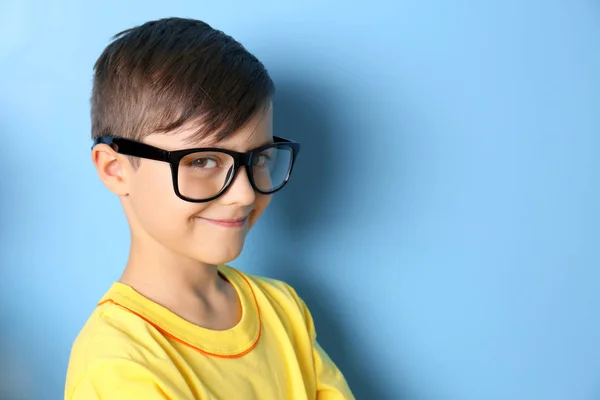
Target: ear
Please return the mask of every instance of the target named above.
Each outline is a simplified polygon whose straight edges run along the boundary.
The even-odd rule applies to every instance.
[[[126,157],[121,156],[117,153],[109,146],[105,144],[98,144],[92,150],[92,160],[101,180],[111,191],[119,196],[128,196],[128,182],[127,178],[128,172],[129,163]]]

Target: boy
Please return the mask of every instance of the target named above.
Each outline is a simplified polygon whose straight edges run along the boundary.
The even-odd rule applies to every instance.
[[[198,20],[172,18],[150,22],[118,34],[96,62],[92,98],[92,159],[102,182],[119,197],[131,230],[130,255],[123,275],[106,293],[76,339],[72,349],[66,381],[65,400],[168,399],[274,399],[353,399],[344,377],[318,343],[309,310],[291,287],[280,281],[246,275],[224,264],[239,256],[247,233],[267,206],[271,195],[286,185],[301,145],[272,135],[272,96],[275,88],[263,64],[232,38]]]

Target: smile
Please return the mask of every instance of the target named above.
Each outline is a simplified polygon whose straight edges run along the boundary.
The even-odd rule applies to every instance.
[[[236,219],[212,219],[200,217],[198,217],[198,218],[206,221],[218,226],[229,228],[239,228],[243,227],[246,223],[249,217],[245,217]]]

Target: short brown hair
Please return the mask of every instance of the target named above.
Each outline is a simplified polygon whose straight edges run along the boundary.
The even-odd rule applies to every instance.
[[[119,136],[139,141],[151,133],[168,133],[189,123],[198,128],[196,137],[209,137],[218,142],[244,125],[260,109],[267,106],[275,90],[273,82],[264,66],[257,58],[231,37],[199,20],[176,18],[167,18],[149,22],[117,34],[103,52],[95,64],[91,104],[92,140],[105,135]]]

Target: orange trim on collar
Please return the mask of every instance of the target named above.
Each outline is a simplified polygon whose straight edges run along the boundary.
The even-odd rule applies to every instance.
[[[199,348],[171,334],[141,314],[111,299],[107,299],[99,302],[97,305],[98,307],[107,303],[111,303],[120,307],[128,311],[142,319],[162,333],[164,335],[176,341],[194,349],[203,354],[210,356],[221,358],[228,358],[228,359],[241,357],[247,354],[256,347],[262,335],[262,322],[259,304],[252,286],[246,277],[238,271],[234,270],[237,273],[242,277],[250,289],[252,294],[258,317],[259,331],[256,340],[245,350],[236,354],[226,355],[209,352]]]

